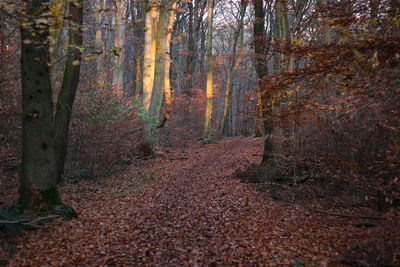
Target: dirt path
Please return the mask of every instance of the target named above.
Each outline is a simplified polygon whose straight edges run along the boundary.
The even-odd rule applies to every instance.
[[[253,154],[260,154],[262,150],[261,140],[239,137],[225,140],[219,144],[195,147],[186,150],[188,160],[157,160],[149,166],[145,166],[147,172],[159,177],[158,181],[139,190],[133,177],[138,175],[138,167],[132,165],[128,171],[122,175],[100,182],[91,182],[67,186],[63,190],[63,195],[67,202],[76,208],[80,215],[78,219],[67,222],[58,222],[56,226],[47,226],[42,229],[30,232],[16,240],[18,249],[26,253],[26,257],[18,253],[11,261],[11,265],[99,265],[120,266],[124,264],[128,266],[149,265],[153,266],[236,265],[276,265],[293,266],[296,259],[311,265],[322,266],[356,244],[360,244],[376,231],[382,231],[382,235],[391,236],[383,229],[355,229],[349,219],[338,218],[321,215],[307,215],[302,209],[275,201],[263,198],[251,185],[242,184],[230,177],[237,167],[260,159]],[[180,151],[171,151],[166,158],[178,158]]]

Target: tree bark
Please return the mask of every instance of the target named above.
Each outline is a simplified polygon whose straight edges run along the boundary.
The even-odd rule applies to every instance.
[[[160,9],[159,20],[157,25],[156,46],[155,72],[154,77],[154,82],[148,114],[149,118],[146,120],[144,128],[143,135],[144,143],[150,146],[153,151],[158,142],[158,137],[156,129],[161,108],[163,93],[164,89],[165,69],[166,59],[167,55],[167,41],[169,18],[169,11],[172,6],[172,1],[168,0],[164,0],[160,5]]]
[[[152,94],[154,80],[155,62],[155,43],[155,27],[157,19],[157,5],[156,1],[152,0],[148,0],[146,9],[145,18],[145,35],[144,48],[143,71],[143,106],[146,112],[148,111]]]
[[[232,84],[232,77],[238,68],[239,65],[242,58],[243,50],[243,26],[244,16],[246,11],[247,5],[247,0],[242,0],[240,6],[240,16],[239,23],[236,29],[232,38],[231,51],[230,55],[232,56],[231,64],[227,76],[226,88],[225,93],[224,106],[223,111],[220,122],[219,134],[223,134],[224,129],[226,121],[227,112],[230,104],[230,100]],[[238,58],[236,55],[237,44],[239,36],[239,34],[241,35],[240,50]]]
[[[48,1],[31,1],[25,0],[26,8],[26,13],[21,28],[22,43],[21,52],[21,65],[23,96],[22,142],[23,147],[21,181],[19,203],[23,209],[29,208],[33,197],[32,189],[37,189],[41,192],[57,191],[57,187],[56,168],[54,154],[55,149],[54,134],[52,92],[50,80],[49,64],[49,27],[46,13],[48,12]],[[52,202],[56,203],[60,202],[59,197],[55,197]]]
[[[264,22],[265,18],[265,14],[262,0],[254,0],[254,11],[255,19],[253,31],[253,38],[255,53],[255,66],[257,74],[259,80],[263,78],[268,75],[268,71],[266,57],[267,48],[265,37],[264,29],[265,27]],[[259,118],[256,122],[256,137],[262,136],[262,123],[261,118],[263,118],[263,109],[261,92],[259,89],[257,92],[257,111]]]
[[[142,1],[137,1],[137,14],[136,16],[138,21],[140,21],[136,26],[135,33],[135,41],[136,47],[135,45],[136,58],[135,56],[136,64],[135,89],[135,93],[134,94],[135,98],[140,98],[142,89],[142,84],[143,56],[143,52],[141,38],[142,40],[144,36],[144,32],[143,29],[145,26],[144,22],[141,22],[142,19],[144,19],[143,15],[144,9],[144,5]]]
[[[62,86],[57,99],[55,119],[55,149],[57,176],[57,181],[61,183],[67,151],[70,120],[71,114],[76,92],[78,87],[80,72],[81,60],[82,38],[83,0],[76,0],[73,2],[69,2],[69,15],[70,19],[69,42],[68,55],[65,68]]]
[[[121,90],[123,87],[123,68],[125,53],[125,28],[126,6],[126,0],[119,0],[115,2],[116,7],[115,22],[116,28],[114,32],[115,33],[114,38],[114,62],[113,79],[112,86],[117,88]]]
[[[97,58],[96,61],[96,68],[98,75],[98,77],[101,81],[104,68],[104,53],[105,53],[102,40],[102,17],[104,0],[96,0],[96,7],[94,13],[94,15],[96,23],[96,27],[95,42]]]
[[[207,46],[207,72],[206,107],[205,117],[204,130],[204,142],[210,142],[211,138],[211,126],[212,110],[213,88],[213,54],[212,50],[213,28],[213,12],[214,0],[208,0],[208,20],[207,18],[208,23]]]
[[[168,30],[166,42],[166,54],[165,67],[164,86],[164,90],[167,108],[168,109],[172,108],[171,107],[172,101],[172,95],[170,81],[170,66],[171,62],[170,51],[171,38],[173,30],[173,27],[175,19],[175,13],[177,5],[177,0],[173,0],[168,25]]]

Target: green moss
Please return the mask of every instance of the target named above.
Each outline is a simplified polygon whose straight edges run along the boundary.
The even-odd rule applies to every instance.
[[[265,140],[264,147],[264,151],[262,161],[264,163],[272,163],[269,161],[272,161],[272,156],[273,145],[269,136]]]
[[[213,139],[207,139],[203,141],[203,145],[210,144],[219,144],[218,141],[217,141]]]
[[[49,206],[52,206],[61,205],[62,203],[57,187],[53,187],[53,188],[47,190],[43,190],[40,192],[41,196],[41,203],[43,203]]]
[[[21,186],[19,190],[19,197],[18,204],[20,207],[22,212],[23,210],[29,209],[32,197],[32,190],[31,192],[30,188],[27,188],[22,185]]]

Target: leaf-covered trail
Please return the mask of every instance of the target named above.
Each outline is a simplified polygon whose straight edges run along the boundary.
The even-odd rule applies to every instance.
[[[219,145],[200,146],[188,149],[188,160],[158,160],[145,166],[148,172],[153,171],[160,177],[157,181],[138,190],[138,183],[131,178],[138,175],[137,166],[130,166],[130,170],[118,177],[108,178],[101,182],[89,182],[66,186],[62,189],[64,199],[79,212],[80,218],[67,222],[59,222],[54,226],[47,226],[42,229],[29,232],[17,240],[17,248],[26,253],[25,257],[18,253],[10,262],[14,265],[102,265],[119,266],[125,264],[129,266],[148,265],[154,266],[211,265],[253,264],[272,265],[276,264],[293,265],[295,258],[316,266],[327,265],[328,261],[355,245],[380,231],[381,237],[390,236],[387,228],[355,229],[348,219],[315,215],[309,216],[300,208],[264,198],[250,185],[240,183],[230,177],[237,167],[260,159],[253,154],[260,154],[262,150],[262,140],[240,137],[223,140]],[[174,151],[167,155],[172,158],[180,151]]]

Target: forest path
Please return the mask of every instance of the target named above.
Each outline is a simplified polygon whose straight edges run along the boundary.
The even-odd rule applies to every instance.
[[[158,159],[145,166],[146,172],[160,177],[157,181],[140,188],[134,177],[144,173],[138,170],[138,166],[131,165],[128,171],[117,177],[109,177],[101,182],[90,182],[67,186],[62,189],[64,200],[78,210],[79,218],[68,222],[60,221],[58,225],[29,232],[18,239],[16,247],[26,253],[26,257],[18,254],[10,262],[14,265],[77,265],[140,266],[144,265],[157,266],[229,265],[242,264],[247,266],[256,264],[269,265],[280,264],[293,266],[296,259],[318,266],[324,266],[331,259],[349,248],[349,244],[357,244],[357,238],[367,235],[367,230],[355,229],[347,219],[318,215],[306,216],[304,210],[276,201],[266,199],[251,185],[243,184],[231,177],[236,168],[261,160],[259,156],[262,150],[262,139],[236,137],[223,140],[217,144],[189,148],[186,152],[188,160]],[[180,155],[180,151],[171,151],[166,158]]]

